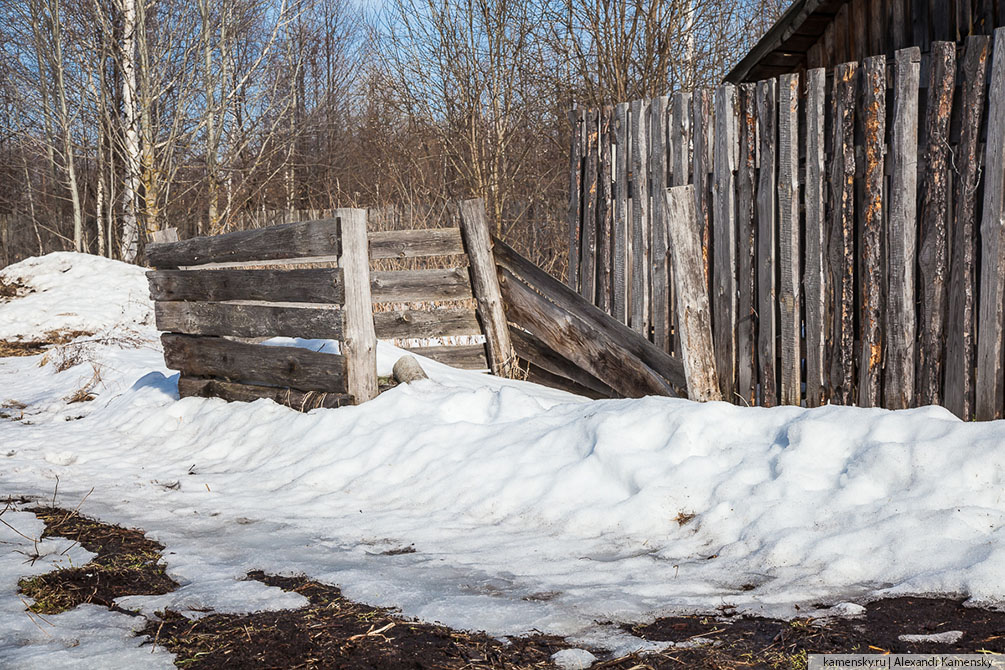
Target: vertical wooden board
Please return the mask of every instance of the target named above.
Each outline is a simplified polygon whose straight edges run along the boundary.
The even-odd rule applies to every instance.
[[[756,388],[757,384],[755,323],[757,311],[756,300],[755,262],[756,243],[755,226],[755,208],[757,137],[756,84],[741,84],[739,88],[739,108],[740,112],[739,131],[740,152],[737,174],[738,286],[737,349],[737,393],[746,405],[756,405]]]
[[[985,182],[981,234],[980,296],[976,388],[976,415],[978,420],[1002,419],[1005,370],[1003,366],[1003,302],[1005,298],[1005,241],[1002,237],[1005,226],[1005,27],[995,30],[988,104],[988,123],[984,165]]]
[[[837,14],[833,22],[834,28],[834,57],[838,63],[843,63],[852,59],[850,44],[850,34],[851,28],[849,20],[850,5],[846,4],[842,4],[838,10]]]
[[[720,388],[724,398],[735,402],[737,288],[736,263],[735,173],[738,149],[738,132],[736,90],[733,85],[726,84],[716,89],[715,108],[715,146],[713,196],[713,284],[713,329]]]
[[[672,149],[671,161],[673,186],[683,186],[689,184],[691,169],[691,156],[690,152],[691,138],[691,132],[692,97],[690,93],[678,92],[673,97],[670,131],[670,145]],[[673,331],[674,355],[678,358],[682,357],[681,342],[682,325],[677,320],[678,309],[671,309],[671,316]],[[679,299],[676,294],[678,283],[675,278],[671,285],[675,292],[675,300]],[[671,263],[669,270],[673,275],[673,268]]]
[[[973,17],[975,32],[982,34],[991,34],[995,23],[994,0],[976,0]]]
[[[799,185],[799,93],[800,79],[798,73],[780,76],[778,85],[779,115],[778,131],[779,140],[778,185],[780,282],[779,288],[781,404],[801,405],[801,308],[800,257],[801,251]]]
[[[647,130],[648,101],[633,101],[631,105],[632,210],[631,233],[631,327],[637,332],[648,339],[649,335],[649,269],[648,265],[649,231],[648,223],[649,199],[648,151]]]
[[[829,270],[827,260],[827,229],[824,205],[824,178],[826,70],[819,68],[807,71],[804,198],[805,204],[805,257],[804,284],[805,320],[806,400],[808,407],[818,407],[826,401],[826,346],[827,338],[826,323]]]
[[[860,255],[863,269],[860,295],[861,355],[859,363],[858,405],[864,407],[875,407],[881,404],[881,382],[883,345],[882,336],[882,305],[884,289],[883,280],[882,238],[884,214],[885,145],[886,127],[886,56],[866,59],[862,79],[862,125],[865,144],[865,172]]]
[[[911,0],[890,0],[889,4],[890,10],[889,32],[892,44],[892,50],[899,50],[908,44],[908,35],[909,25],[906,10],[905,3]],[[888,52],[892,51],[888,47]]]
[[[972,0],[958,0],[955,4],[956,8],[956,20],[957,30],[961,39],[971,35],[973,30],[972,17]]]
[[[950,0],[938,0],[933,2],[930,8],[930,18],[932,26],[932,39],[940,41],[951,41],[955,42],[957,38],[955,27],[955,18],[954,3]],[[932,47],[934,50],[935,46],[933,43]]]
[[[868,55],[873,56],[883,55],[885,52],[885,46],[890,37],[887,31],[887,5],[882,2],[868,2],[869,20],[869,46]]]
[[[890,158],[891,164],[890,209],[886,242],[889,287],[887,292],[886,345],[884,384],[884,405],[892,410],[911,407],[915,399],[915,351],[916,347],[915,284],[917,205],[918,118],[918,101],[920,70],[920,51],[916,46],[896,52]]]
[[[651,280],[653,343],[665,352],[670,352],[669,329],[669,309],[666,229],[663,220],[663,208],[658,206],[659,198],[667,186],[667,149],[666,145],[667,131],[666,126],[668,98],[662,96],[652,99],[650,110],[650,170],[654,200],[651,212],[651,249],[650,253],[651,269],[650,276]]]
[[[486,339],[489,366],[494,375],[508,377],[516,370],[517,359],[512,344],[500,289],[492,247],[492,239],[483,199],[463,201],[460,205],[461,228],[470,265],[472,292],[477,303],[479,320]]]
[[[984,113],[986,77],[990,48],[990,39],[986,36],[967,37],[962,71],[961,136],[956,159],[959,176],[955,183],[955,206],[952,234],[952,260],[950,270],[949,313],[946,334],[945,395],[946,407],[963,420],[970,421],[974,416],[975,366],[977,249],[976,240],[976,204],[979,179],[980,156],[978,150]]]
[[[376,361],[377,342],[372,313],[372,304],[366,220],[366,209],[337,209],[334,214],[340,223],[342,254],[338,262],[344,273],[345,293],[344,315],[345,323],[345,336],[342,347],[346,362],[348,393],[355,398],[356,403],[363,403],[377,396],[378,392]]]
[[[835,62],[835,22],[831,21],[826,27],[822,38],[823,50],[823,55],[822,66],[827,67],[832,67]]]
[[[927,53],[930,49],[931,39],[930,33],[931,25],[931,18],[929,12],[929,0],[911,0],[911,14],[912,32],[913,38],[911,43],[920,48],[920,50]]]
[[[662,205],[666,211],[663,219],[667,225],[674,279],[679,299],[677,303],[677,318],[682,327],[682,357],[689,398],[696,401],[721,400],[716,371],[716,359],[712,340],[710,307],[705,282],[703,257],[696,222],[693,186],[679,186],[662,191]]]
[[[833,389],[832,398],[835,403],[846,405],[853,404],[855,387],[853,350],[855,337],[854,322],[855,259],[854,252],[855,212],[854,183],[856,164],[854,149],[855,99],[858,66],[854,63],[846,63],[838,66],[834,74],[833,153],[831,176],[831,211],[832,221],[828,249],[833,302],[832,313],[833,317],[830,379]]]
[[[615,158],[614,195],[612,294],[612,315],[621,322],[628,325],[628,246],[629,212],[628,181],[630,168],[628,160],[629,142],[628,132],[629,114],[629,103],[620,103],[615,108],[613,123],[613,133]]]
[[[612,154],[611,127],[613,112],[611,106],[604,106],[600,112],[598,175],[597,238],[597,277],[596,281],[597,307],[610,314],[612,295],[612,271],[613,249],[612,225],[613,220],[612,185]]]
[[[693,130],[692,161],[692,182],[695,187],[695,203],[704,263],[707,288],[711,296],[711,212],[709,200],[709,176],[711,165],[710,157],[712,133],[710,117],[711,113],[711,91],[707,89],[700,89],[694,92],[692,100],[692,126]]]
[[[925,405],[942,403],[942,382],[944,333],[946,317],[946,296],[948,277],[949,157],[950,124],[953,108],[956,67],[956,42],[933,42],[930,58],[926,123],[925,172],[921,190],[919,267],[921,276],[920,334],[916,371],[919,403]]]
[[[592,304],[596,304],[597,232],[598,170],[599,138],[599,110],[591,109],[586,112],[585,139],[585,163],[583,185],[583,215],[580,261],[580,294]]]
[[[851,58],[855,60],[860,61],[871,54],[869,52],[869,23],[866,8],[866,0],[852,0],[850,18],[852,27],[851,31]],[[880,4],[875,2],[871,4]]]
[[[823,62],[823,40],[821,36],[816,43],[811,46],[807,52],[807,68],[818,68],[822,66]]]
[[[569,180],[568,226],[569,230],[569,250],[567,276],[567,282],[570,287],[578,292],[579,288],[581,232],[582,218],[582,176],[583,138],[585,118],[582,108],[570,111],[569,119],[572,129],[571,136]]]
[[[757,192],[757,255],[758,363],[762,406],[772,407],[778,404],[778,395],[776,367],[777,359],[776,353],[778,326],[776,282],[777,268],[776,258],[777,235],[777,80],[768,80],[757,83],[757,118],[759,142],[759,170]]]

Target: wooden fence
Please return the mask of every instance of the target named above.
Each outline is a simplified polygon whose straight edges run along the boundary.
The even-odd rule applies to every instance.
[[[970,36],[959,53],[954,43],[935,43],[923,63],[918,48],[900,50],[890,62],[884,56],[764,81],[573,112],[575,127],[570,169],[570,288],[678,359],[682,355],[665,211],[660,194],[670,186],[692,185],[711,309],[716,368],[723,397],[738,403],[820,405],[827,402],[894,408],[941,403],[962,418],[999,419],[1005,410],[1003,311],[1005,301],[1005,32],[999,28],[993,40],[985,36]]]

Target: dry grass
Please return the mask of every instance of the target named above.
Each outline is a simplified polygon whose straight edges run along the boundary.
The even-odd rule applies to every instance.
[[[78,338],[93,335],[89,332],[78,330],[54,330],[46,333],[40,338],[31,340],[20,339],[8,340],[0,340],[0,357],[34,356],[43,353],[54,347],[68,344]]]
[[[16,298],[22,297],[33,292],[30,288],[16,280],[6,280],[0,276],[0,302],[4,302]]]
[[[77,337],[90,336],[85,339],[70,338],[62,342],[58,342],[47,350],[39,362],[39,367],[52,364],[57,372],[61,372],[86,362],[92,362],[93,351],[100,346],[117,346],[121,348],[139,348],[148,342],[135,332],[119,328],[109,330],[107,335],[97,335],[82,331],[77,331]]]

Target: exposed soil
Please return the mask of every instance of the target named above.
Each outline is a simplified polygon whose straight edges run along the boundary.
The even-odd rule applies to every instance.
[[[165,574],[161,559],[162,545],[145,537],[142,531],[99,522],[81,515],[74,511],[55,507],[39,507],[31,509],[46,525],[42,538],[57,536],[76,541],[84,548],[98,555],[84,566],[65,568],[31,578],[22,579],[19,583],[20,592],[36,600],[30,609],[41,614],[54,614],[65,611],[84,603],[93,603],[116,609],[113,599],[128,595],[155,595],[167,593],[177,588],[177,584]]]
[[[51,331],[45,334],[41,339],[33,340],[0,340],[0,357],[32,356],[43,353],[53,346],[66,344],[79,337],[92,335],[90,332],[73,330],[74,331]]]
[[[252,571],[247,578],[303,595],[310,603],[298,609],[237,615],[212,613],[194,620],[172,611],[150,621],[140,633],[175,654],[176,667],[203,670],[325,668],[345,669],[518,670],[555,667],[550,659],[555,651],[573,646],[561,638],[539,635],[499,641],[483,633],[465,632],[405,618],[395,610],[368,606],[344,598],[339,589],[304,577],[282,577]],[[675,643],[662,652],[605,659],[599,651],[596,670],[738,669],[805,670],[808,653],[1005,653],[1005,613],[963,607],[960,600],[911,597],[877,601],[867,606],[865,615],[857,618],[783,621],[750,617],[684,616],[663,618],[647,625],[623,626],[625,630],[646,640]],[[167,593],[178,586],[165,574],[160,560],[163,547],[137,530],[102,523],[69,510],[53,507],[37,507],[32,510],[47,524],[43,537],[58,536],[75,540],[98,556],[85,566],[59,570],[20,582],[22,592],[37,600],[31,609],[42,614],[64,611],[82,603],[97,603],[117,610],[112,600],[123,595]],[[899,636],[938,633],[962,630],[963,636],[954,643],[900,641]]]
[[[4,302],[14,298],[20,298],[34,291],[16,280],[6,280],[0,277],[0,302]]]

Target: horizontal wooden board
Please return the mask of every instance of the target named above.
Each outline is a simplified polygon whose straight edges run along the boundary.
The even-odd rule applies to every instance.
[[[301,306],[225,303],[221,302],[157,302],[154,307],[158,330],[185,334],[244,337],[271,337],[280,336],[329,339],[342,339],[344,316],[342,310]]]
[[[242,384],[211,378],[201,378],[181,376],[178,385],[180,397],[215,397],[230,401],[249,402],[265,398],[299,411],[307,411],[320,408],[334,408],[354,404],[353,396],[343,393],[334,393],[318,391],[301,391],[296,389]]]
[[[389,231],[377,231],[369,233],[370,251],[370,260],[400,258],[407,258],[464,254],[464,248],[459,228]]]
[[[338,219],[322,220],[273,226],[266,228],[242,231],[209,237],[200,237],[171,243],[149,244],[146,249],[148,263],[154,267],[164,269],[224,262],[239,262],[339,255],[340,251]]]
[[[399,310],[374,313],[374,324],[378,339],[428,338],[433,337],[481,334],[481,328],[474,309],[440,309],[431,311],[415,310]]]
[[[227,381],[266,386],[287,387],[305,391],[346,392],[346,361],[344,356],[320,353],[301,348],[250,344],[219,338],[164,333],[161,338],[164,350],[165,363],[168,368],[182,372],[183,376],[214,377]]]
[[[149,271],[147,275],[152,301],[205,301],[250,300],[276,302],[290,302],[342,304],[344,300],[344,289],[342,269],[247,270],[223,269],[205,270],[169,270]]]
[[[473,298],[468,268],[440,269],[396,271],[371,271],[370,276],[372,301],[376,303],[452,300]]]
[[[511,327],[510,332],[515,351],[520,358],[551,376],[563,379],[568,383],[558,386],[553,379],[544,385],[571,391],[574,387],[580,390],[572,391],[581,394],[582,389],[592,391],[586,397],[617,397],[613,390],[595,377],[557,353],[531,334],[519,328]],[[546,380],[548,376],[538,375]]]
[[[488,370],[488,365],[484,343],[474,345],[418,347],[408,349],[413,353],[423,356],[453,367],[472,370]]]
[[[617,346],[638,359],[669,382],[682,395],[687,395],[682,363],[653,345],[647,339],[589,303],[576,293],[520,255],[502,241],[494,238],[494,254],[497,264],[523,280],[562,310],[588,324]]]

